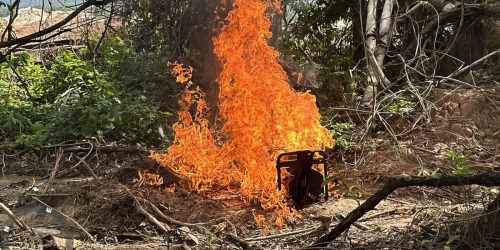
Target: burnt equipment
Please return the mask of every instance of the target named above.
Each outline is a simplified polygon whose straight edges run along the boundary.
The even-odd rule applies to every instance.
[[[287,173],[283,182],[296,208],[300,208],[305,205],[312,203],[318,200],[321,193],[323,193],[326,201],[328,198],[328,188],[326,185],[322,185],[326,179],[327,175],[327,154],[323,151],[313,151],[305,150],[301,151],[291,152],[280,154],[277,159],[277,178],[278,190],[281,190],[282,178],[282,169],[286,169]],[[318,166],[323,164],[323,174],[313,168],[314,166]]]

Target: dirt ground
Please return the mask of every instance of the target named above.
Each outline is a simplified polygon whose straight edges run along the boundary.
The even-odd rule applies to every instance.
[[[2,173],[5,177],[0,177],[0,201],[12,210],[14,214],[41,235],[47,235],[43,241],[19,230],[5,214],[0,214],[0,249],[32,249],[45,244],[47,250],[50,244],[65,245],[69,249],[237,249],[245,247],[229,236],[236,236],[257,247],[268,249],[293,249],[310,244],[381,187],[384,177],[403,174],[413,175],[450,173],[450,158],[444,155],[446,150],[462,151],[469,155],[468,164],[472,167],[471,172],[476,173],[498,168],[499,118],[500,88],[494,87],[487,92],[472,90],[436,91],[433,100],[435,107],[431,112],[432,121],[398,138],[398,144],[391,140],[389,132],[383,130],[364,142],[371,147],[358,157],[359,164],[334,169],[340,175],[351,175],[359,184],[360,193],[351,193],[314,204],[299,211],[302,218],[282,229],[264,230],[256,226],[252,214],[259,207],[239,199],[238,193],[222,192],[215,195],[197,194],[178,188],[173,192],[166,191],[164,187],[139,186],[134,180],[138,178],[137,172],[151,163],[136,155],[126,153],[104,154],[94,153],[88,160],[90,166],[100,178],[95,181],[82,166],[54,180],[45,194],[47,178],[43,179],[53,169],[54,155],[45,158],[35,154],[9,154],[4,151]],[[444,188],[408,188],[398,190],[358,221],[344,236],[333,243],[336,249],[371,247],[406,249],[437,249],[460,242],[470,244],[462,235],[469,229],[467,222],[474,219],[496,196],[499,188],[485,188],[477,186]],[[176,222],[162,220],[168,227],[168,234],[160,230],[136,210],[134,197],[141,197],[156,205],[163,213]],[[391,123],[396,133],[404,133],[413,121],[398,118]],[[60,169],[69,169],[76,164],[72,155],[66,157]],[[95,237],[96,243],[89,239],[83,229]],[[500,236],[496,244],[500,249]]]

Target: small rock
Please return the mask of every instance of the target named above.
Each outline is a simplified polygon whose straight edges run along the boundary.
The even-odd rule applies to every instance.
[[[38,228],[33,228],[33,229],[37,234],[42,236],[43,237],[49,235],[59,235],[62,233],[59,230],[55,229],[45,228],[42,227]]]
[[[187,226],[183,226],[179,228],[178,227],[178,232],[179,230],[181,234],[189,233],[191,232],[190,228],[186,227]]]
[[[458,7],[457,6],[457,5],[453,3],[450,3],[446,4],[443,8],[443,12],[448,12],[453,10]]]

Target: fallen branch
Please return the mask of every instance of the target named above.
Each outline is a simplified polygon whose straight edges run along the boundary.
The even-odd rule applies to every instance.
[[[141,203],[149,205],[153,211],[159,218],[168,222],[179,226],[192,227],[196,228],[205,232],[210,235],[214,235],[209,229],[203,226],[208,223],[187,223],[179,221],[168,216],[163,213],[158,207],[148,200],[144,198],[133,195],[126,185],[118,184],[129,196],[135,200],[136,208],[137,211],[146,217],[154,224],[158,227],[164,232],[167,233],[170,228],[171,227],[165,226],[152,215],[147,212],[141,204]],[[239,246],[244,249],[263,249],[251,244],[247,241],[233,234],[224,234],[227,240],[234,244]]]
[[[500,49],[498,49],[494,51],[479,59],[467,66],[457,71],[451,75],[450,74],[449,78],[453,78],[462,74],[466,72],[472,68],[476,66],[482,62],[486,60],[495,55],[500,54]],[[446,79],[444,79],[440,81],[442,82]]]
[[[305,236],[313,234],[317,232],[321,232],[322,233],[327,230],[330,223],[330,221],[327,221],[316,227],[311,227],[295,231],[272,235],[259,237],[252,238],[248,238],[242,239],[249,242],[254,241],[258,241],[267,240],[285,237],[287,236],[296,235],[300,234],[302,237]]]
[[[230,242],[239,246],[240,247],[245,250],[248,249],[263,249],[263,248],[256,246],[252,245],[247,241],[235,235],[231,234],[226,234],[226,239]]]
[[[90,149],[85,151],[88,151],[86,155],[84,157],[80,158],[79,159],[78,163],[77,163],[65,171],[61,171],[63,172],[58,175],[60,176],[65,173],[74,169],[80,165],[81,164],[85,162],[85,161],[90,155],[93,151],[94,147],[92,143],[88,143],[86,144],[90,145]],[[72,152],[67,149],[64,149],[65,152]],[[92,171],[91,171],[92,173],[94,172]]]
[[[163,233],[168,234],[169,234],[170,227],[166,226],[168,225],[163,224],[159,221],[153,216],[144,209],[140,203],[136,201],[135,203],[135,207],[136,211],[144,216],[152,223],[162,231]]]
[[[149,201],[143,198],[139,197],[136,197],[134,198],[141,202],[149,205],[155,213],[157,215],[161,218],[169,222],[170,223],[181,226],[192,227],[198,227],[201,225],[191,223],[187,223],[176,220],[164,214],[159,208]]]
[[[84,159],[82,162],[84,166],[90,173],[97,182],[100,183],[99,177],[97,176],[89,165]],[[81,158],[78,159],[82,160]]]
[[[37,198],[32,196],[32,198],[45,206],[57,212],[61,215],[67,219],[72,222],[84,232],[89,239],[91,239],[95,244],[96,240],[85,228],[84,228],[76,221],[70,217],[58,210],[50,206],[44,202]]]
[[[362,225],[361,225],[358,223],[354,222],[353,225],[354,226],[359,229],[365,231],[366,231],[370,229],[366,227]],[[334,217],[335,219],[336,217],[337,221],[341,221],[346,219],[346,217],[341,214],[335,214]]]
[[[65,149],[66,152],[86,152],[90,150],[94,150],[100,153],[117,153],[121,152],[130,153],[146,153],[148,152],[144,149],[139,148],[135,147],[119,146],[110,146],[90,147],[92,148],[85,147],[81,147],[77,146],[79,147],[70,147]],[[87,145],[89,144],[88,142]]]
[[[362,204],[348,214],[345,219],[340,222],[336,227],[326,234],[318,239],[311,247],[326,247],[330,242],[334,240],[344,232],[349,229],[351,225],[369,211],[376,207],[380,202],[398,188],[414,186],[424,186],[439,187],[448,186],[469,185],[473,184],[485,186],[496,186],[500,185],[500,171],[493,171],[482,174],[462,176],[444,176],[432,177],[410,176],[398,176],[390,178],[387,180],[382,188],[370,197]]]
[[[123,189],[129,196],[135,200],[135,207],[136,211],[144,216],[152,223],[160,229],[163,233],[167,234],[171,233],[169,231],[171,228],[169,226],[162,223],[152,215],[145,210],[141,204],[140,200],[144,202],[146,200],[144,199],[136,196],[132,194],[128,188],[122,185],[120,185]],[[151,202],[150,205],[152,205]]]
[[[36,233],[30,228],[21,220],[15,216],[11,210],[1,202],[0,203],[0,208],[2,208],[13,222],[20,228],[23,230],[28,231],[33,235],[36,235]]]
[[[64,154],[64,150],[62,148],[58,148],[56,152],[56,159],[53,170],[52,171],[48,181],[46,182],[45,187],[42,193],[44,194],[48,192],[50,187],[50,185],[53,180],[54,179],[59,168],[60,162]]]

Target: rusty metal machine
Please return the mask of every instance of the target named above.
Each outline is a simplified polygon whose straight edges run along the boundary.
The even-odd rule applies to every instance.
[[[278,190],[281,190],[283,183],[296,208],[301,208],[306,205],[313,203],[319,200],[322,193],[326,201],[328,198],[328,186],[323,184],[328,175],[327,168],[327,154],[323,151],[313,151],[305,150],[303,151],[288,152],[279,155],[277,159],[277,180]],[[281,170],[286,168],[286,171]]]

